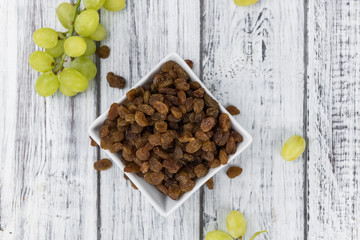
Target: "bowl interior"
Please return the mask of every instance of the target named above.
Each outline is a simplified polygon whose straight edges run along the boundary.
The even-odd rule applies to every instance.
[[[189,192],[182,194],[178,200],[173,200],[161,193],[153,186],[147,183],[143,178],[131,173],[125,173],[129,178],[146,197],[155,208],[161,215],[166,216],[170,214],[178,208],[187,199],[209,179],[227,165],[223,165],[217,168],[210,169],[207,175],[196,180],[194,188]],[[204,89],[206,93],[216,100],[216,99],[204,85],[181,57],[175,53],[171,53],[167,56],[146,75],[142,80],[137,83],[134,87],[142,86],[151,81],[156,73],[160,70],[161,66],[166,62],[171,60],[177,63],[187,72],[191,79],[191,80],[199,82]],[[228,162],[230,162],[250,145],[252,141],[252,137],[250,135],[227,111],[218,101],[222,113],[225,112],[230,116],[232,128],[239,132],[243,137],[243,142],[237,146],[235,154],[231,155]],[[109,108],[92,123],[89,129],[89,133],[93,140],[100,145],[100,140],[99,131],[103,123],[107,118]],[[102,149],[117,165],[123,171],[125,166],[122,161],[120,153],[111,153],[110,151]],[[126,96],[124,96],[116,102],[120,103],[125,100]]]

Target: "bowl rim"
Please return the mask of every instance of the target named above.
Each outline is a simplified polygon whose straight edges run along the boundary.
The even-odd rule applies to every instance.
[[[199,83],[206,93],[210,95],[219,105],[221,112],[229,115],[231,122],[231,126],[243,136],[243,142],[237,146],[237,149],[235,153],[229,156],[228,164],[217,167],[208,172],[208,174],[203,177],[196,180],[194,188],[189,192],[185,193],[177,200],[173,200],[164,195],[165,199],[165,206],[162,206],[152,197],[147,188],[151,186],[155,189],[155,187],[143,181],[136,174],[126,173],[124,171],[124,165],[116,153],[112,153],[108,150],[104,150],[100,146],[100,138],[98,130],[106,119],[107,119],[109,108],[98,117],[96,119],[89,127],[88,131],[90,136],[99,146],[124,173],[138,188],[141,193],[145,195],[145,197],[162,216],[167,217],[177,209],[207,181],[226,166],[250,145],[253,140],[252,136],[245,130],[225,108],[213,95],[201,81],[193,71],[181,57],[176,52],[172,52],[165,57],[154,67],[138,82],[130,89],[135,88],[143,85],[147,82],[152,80],[152,76],[154,76],[165,62],[172,60],[179,64],[190,77],[190,79]],[[126,98],[126,93],[118,100],[114,102],[118,103],[123,102]],[[174,206],[169,207],[169,202]]]

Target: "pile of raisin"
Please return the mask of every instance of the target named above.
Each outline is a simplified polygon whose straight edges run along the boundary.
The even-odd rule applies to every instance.
[[[192,81],[187,73],[175,62],[169,61],[162,66],[160,71],[154,77],[152,82],[144,86],[131,89],[126,95],[126,99],[120,104],[115,103],[111,105],[108,116],[100,130],[101,144],[102,148],[121,155],[125,165],[125,172],[138,174],[144,178],[146,182],[155,186],[161,192],[175,200],[183,193],[191,191],[195,185],[195,180],[205,176],[211,168],[215,168],[228,163],[228,156],[235,153],[237,146],[243,139],[239,133],[232,129],[229,116],[225,113],[221,113],[217,102],[207,94],[198,82]]]

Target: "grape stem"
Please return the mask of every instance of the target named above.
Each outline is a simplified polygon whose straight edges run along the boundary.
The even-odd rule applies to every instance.
[[[81,1],[82,0],[78,0],[75,6],[74,11],[73,17],[71,22],[71,26],[70,28],[68,37],[65,38],[67,38],[71,37],[73,35],[74,31],[74,25],[76,18],[77,15],[79,11],[78,11]],[[56,73],[63,69],[65,67],[63,66],[66,55],[66,53],[64,53],[62,57],[61,61],[59,65],[60,67],[56,70],[52,71],[55,73]]]

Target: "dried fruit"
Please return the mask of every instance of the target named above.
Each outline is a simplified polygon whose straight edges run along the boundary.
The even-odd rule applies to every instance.
[[[162,183],[160,182],[162,182],[164,178],[164,174],[161,172],[149,172],[144,175],[144,177],[145,181],[152,185],[158,185]]]
[[[91,141],[90,145],[93,146],[98,146],[98,144],[90,137],[89,137]]]
[[[117,110],[118,106],[118,104],[117,103],[113,103],[110,107],[108,114],[108,119],[112,121],[116,119],[119,115]]]
[[[240,110],[236,107],[232,105],[230,105],[226,107],[226,110],[232,115],[236,115],[240,114]]]
[[[199,178],[205,176],[208,172],[208,168],[203,164],[199,164],[194,167],[194,171],[197,177]]]
[[[195,140],[191,140],[186,146],[186,147],[185,151],[189,153],[194,153],[200,149],[202,145],[200,141],[197,139],[193,139]]]
[[[231,124],[230,119],[228,114],[224,113],[222,113],[219,118],[219,125],[223,132],[227,132],[230,128]]]
[[[154,114],[155,110],[149,105],[145,104],[141,104],[138,106],[138,110],[141,111],[146,114],[150,116]]]
[[[104,45],[100,47],[96,52],[99,57],[104,59],[109,57],[110,53],[110,48],[108,46]]]
[[[213,178],[211,178],[205,183],[208,188],[208,189],[212,190],[214,186]]]
[[[164,160],[162,164],[164,168],[168,170],[171,173],[177,173],[182,166],[180,163],[172,159],[168,159]]]
[[[140,171],[140,166],[135,163],[136,162],[132,162],[128,164],[127,164],[124,169],[124,172],[133,173],[139,173]]]
[[[163,114],[167,114],[169,110],[167,106],[162,102],[158,101],[153,101],[155,102],[150,103],[157,111]]]
[[[95,170],[100,171],[106,170],[110,168],[112,166],[112,162],[109,159],[105,158],[100,160],[99,160],[94,163],[94,166]]]
[[[215,118],[213,117],[209,117],[204,119],[203,119],[201,123],[200,127],[203,132],[207,132],[209,131],[215,126],[216,122]]]
[[[140,147],[136,152],[136,157],[140,160],[144,161],[148,160],[150,156],[150,152],[144,147]]]
[[[151,157],[149,160],[149,165],[150,169],[154,172],[160,172],[163,166],[161,162],[156,158],[155,157]]]
[[[234,154],[236,151],[236,144],[234,138],[231,136],[230,136],[226,144],[226,150],[227,154]]]
[[[229,178],[234,178],[238,176],[242,173],[243,169],[239,167],[233,166],[231,167],[227,170],[227,174]]]
[[[123,77],[115,75],[113,72],[109,72],[106,77],[106,78],[108,82],[110,87],[123,89],[125,87],[126,83],[125,79]]]
[[[131,181],[129,182],[131,182],[131,186],[136,190],[138,190],[137,186]]]
[[[222,148],[219,152],[219,159],[222,165],[223,165],[227,164],[228,160],[228,157],[225,150],[223,149]]]
[[[188,59],[185,60],[185,61],[190,68],[192,69],[193,67],[193,61],[192,61]]]
[[[144,113],[140,111],[137,111],[135,114],[135,120],[137,124],[143,127],[149,126],[148,125],[148,123],[147,118],[146,118]]]
[[[181,190],[178,184],[174,183],[173,183],[168,186],[168,195],[171,199],[175,200],[178,199],[179,195],[181,194]]]

